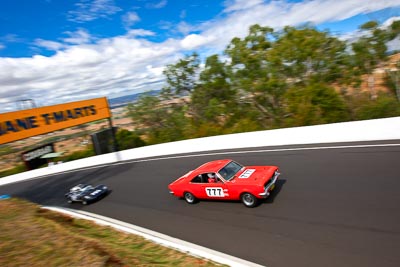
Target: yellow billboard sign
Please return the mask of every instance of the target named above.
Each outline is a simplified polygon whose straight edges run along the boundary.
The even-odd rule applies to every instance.
[[[43,107],[6,113],[0,114],[0,144],[11,142],[22,139],[55,131],[94,121],[111,117],[111,115],[107,100],[104,96],[103,98],[99,98]]]

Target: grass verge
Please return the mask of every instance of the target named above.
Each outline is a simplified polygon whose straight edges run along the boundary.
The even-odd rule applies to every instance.
[[[13,198],[0,201],[0,266],[111,266],[222,266],[208,260],[199,258],[150,242],[142,237],[118,231],[110,227],[101,226],[89,221],[73,218],[50,210],[42,209],[37,205],[20,199]]]

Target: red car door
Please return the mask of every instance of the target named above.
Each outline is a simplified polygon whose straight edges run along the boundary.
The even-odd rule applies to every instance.
[[[229,199],[229,192],[227,187],[225,183],[223,182],[213,174],[207,174],[208,176],[213,178],[208,178],[206,182],[201,184],[202,190],[201,194],[202,198],[209,199]]]
[[[229,199],[229,193],[227,188],[225,184],[221,182],[222,183],[204,184],[202,186],[204,197],[204,198],[209,199]]]
[[[207,174],[201,175],[203,174],[201,174],[191,178],[191,180],[187,185],[185,191],[189,191],[191,193],[196,197],[200,199],[208,198],[204,190],[203,185],[207,184],[208,182]]]

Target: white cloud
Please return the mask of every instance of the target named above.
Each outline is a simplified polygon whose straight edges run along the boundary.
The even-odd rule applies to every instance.
[[[179,19],[185,19],[187,15],[187,11],[186,10],[182,10],[180,13],[179,17],[181,18]]]
[[[219,49],[224,49],[233,37],[243,37],[247,35],[249,27],[254,24],[273,27],[277,31],[287,25],[296,26],[309,22],[316,24],[343,20],[354,16],[358,14],[366,14],[373,12],[400,5],[398,0],[390,0],[380,1],[370,0],[366,1],[360,0],[348,0],[344,1],[330,0],[312,0],[300,2],[274,1],[244,0],[234,0],[225,2],[224,18],[207,22],[197,27],[202,31],[196,38],[198,40],[208,40],[209,43],[205,45]],[[214,36],[218,36],[218,38],[211,38]]]
[[[183,34],[186,35],[190,33],[193,29],[193,26],[183,21],[179,23],[176,28],[177,28],[178,32]]]
[[[123,22],[126,28],[128,28],[132,26],[137,22],[140,21],[140,18],[137,13],[132,11],[125,14],[122,19],[123,19]]]
[[[196,34],[191,34],[187,36],[181,41],[181,45],[183,49],[190,50],[195,49],[199,47],[209,43],[212,42],[215,37],[211,35],[205,35],[207,36]]]
[[[387,44],[388,46],[388,50],[391,51],[399,51],[400,49],[400,36],[398,36],[398,37],[394,39]],[[382,23],[382,27],[385,28],[389,27],[394,21],[399,21],[400,19],[399,15],[398,17],[393,17],[389,19]]]
[[[56,51],[62,49],[64,46],[64,44],[58,42],[46,40],[40,39],[36,39],[34,42],[34,43],[36,46],[45,48],[49,50]]]
[[[167,0],[161,0],[161,1],[154,3],[149,3],[145,6],[148,8],[154,9],[158,9],[162,8],[166,6],[168,2]]]
[[[0,39],[4,41],[9,43],[16,42],[21,42],[24,40],[22,39],[15,34],[8,34],[6,35],[1,37]]]
[[[78,45],[68,47],[51,57],[37,56],[30,58],[0,58],[0,99],[8,103],[1,106],[3,113],[7,108],[15,109],[17,100],[27,98],[35,99],[38,105],[49,105],[69,101],[73,101],[101,96],[114,97],[121,94],[126,94],[161,88],[164,79],[162,72],[164,66],[175,61],[176,49],[179,45],[173,40],[169,40],[163,44],[156,44],[143,40],[137,40],[127,36],[120,36],[113,38],[103,39],[94,44]],[[137,31],[136,34],[151,34],[147,31]]]
[[[142,36],[140,37],[150,36],[154,36],[155,34],[154,32],[142,29],[131,29],[133,30],[129,30],[127,34],[127,37],[131,37],[129,38],[135,37]]]
[[[370,31],[366,30],[362,30],[358,29],[358,30],[346,33],[339,36],[336,36],[340,39],[349,43],[355,42],[356,41],[360,38],[364,36],[367,36],[371,34]],[[387,43],[388,48],[388,52],[389,51],[399,50],[400,45],[399,44],[399,37]],[[395,21],[396,21],[400,20],[400,17],[392,17],[381,23],[380,28],[385,29],[386,29]]]
[[[395,16],[397,17],[392,17],[383,22],[381,26],[385,28],[389,27],[393,22],[400,20],[400,16]]]
[[[64,42],[72,44],[82,44],[89,43],[92,39],[91,35],[84,29],[80,29],[74,32],[70,32],[68,31],[64,33],[70,36],[69,37],[63,39]]]
[[[225,12],[230,12],[234,11],[243,10],[251,8],[253,8],[258,5],[263,4],[263,0],[227,0],[229,1],[225,1],[224,6],[226,7],[224,11]]]
[[[81,0],[75,4],[76,9],[68,12],[68,19],[74,22],[81,23],[95,20],[99,18],[106,18],[122,10],[115,5],[113,0]]]

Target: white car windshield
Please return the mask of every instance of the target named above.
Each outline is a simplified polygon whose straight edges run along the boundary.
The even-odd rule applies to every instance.
[[[236,162],[232,161],[226,165],[218,172],[224,179],[228,181],[232,179],[244,166]]]

